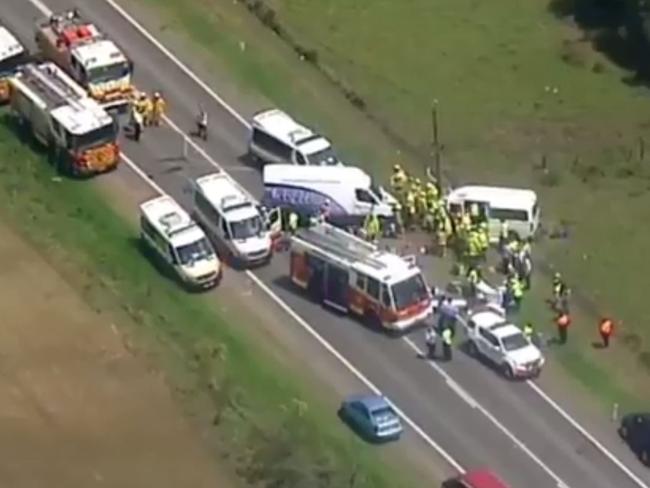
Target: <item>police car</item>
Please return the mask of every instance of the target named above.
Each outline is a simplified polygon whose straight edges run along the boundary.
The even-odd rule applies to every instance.
[[[493,309],[488,308],[470,314],[466,327],[468,351],[475,356],[485,358],[499,368],[503,375],[508,378],[529,378],[538,376],[546,360],[539,349],[530,341],[517,326],[507,321],[504,316]]]
[[[221,264],[210,242],[203,231],[178,204],[170,196],[161,196],[145,202],[140,205],[140,231],[141,239],[146,248],[153,254],[157,261],[169,269],[185,284],[192,288],[209,288],[214,286],[220,281],[222,274]]]

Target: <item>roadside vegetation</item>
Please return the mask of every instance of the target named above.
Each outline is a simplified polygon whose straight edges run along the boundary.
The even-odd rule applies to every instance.
[[[369,168],[385,178],[397,159],[419,173],[430,160],[431,109],[435,99],[438,108],[445,175],[453,182],[475,182],[533,187],[541,195],[545,230],[535,250],[538,264],[534,289],[522,313],[547,335],[555,333],[545,300],[550,292],[548,275],[553,269],[561,270],[573,289],[574,321],[569,345],[552,354],[566,369],[609,408],[616,401],[626,410],[650,399],[647,382],[650,371],[650,318],[645,302],[645,286],[650,275],[650,262],[642,257],[650,238],[644,224],[650,215],[650,156],[647,145],[647,89],[642,79],[643,68],[625,62],[602,40],[622,35],[626,43],[635,40],[619,16],[616,25],[588,24],[582,14],[608,2],[521,2],[511,0],[483,3],[470,0],[349,2],[342,0],[243,0],[234,3],[217,0],[139,0],[142,5],[159,8],[163,14],[159,27],[164,38],[166,29],[184,37],[196,50],[211,59],[213,70],[226,69],[243,85],[331,136],[349,161]],[[593,347],[599,315],[608,313],[619,321],[614,349],[603,351]],[[553,239],[548,236],[559,227],[568,228],[568,239]],[[582,18],[572,17],[579,5]]]
[[[388,487],[413,486],[403,474],[395,472],[341,425],[335,414],[315,401],[304,379],[269,355],[259,343],[231,324],[246,317],[236,317],[236,312],[220,313],[210,302],[214,297],[186,294],[174,283],[163,278],[143,256],[137,244],[137,229],[125,221],[102,197],[92,181],[74,181],[59,177],[45,156],[18,138],[7,115],[0,113],[0,215],[43,255],[98,313],[106,313],[122,326],[134,352],[164,372],[179,398],[214,444],[225,466],[229,466],[246,486],[287,487]]]

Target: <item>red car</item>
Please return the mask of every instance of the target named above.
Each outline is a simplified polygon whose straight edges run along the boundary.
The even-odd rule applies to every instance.
[[[493,473],[486,469],[477,469],[447,480],[443,483],[441,488],[510,488]]]

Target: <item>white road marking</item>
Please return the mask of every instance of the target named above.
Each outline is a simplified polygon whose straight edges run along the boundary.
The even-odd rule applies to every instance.
[[[250,270],[246,270],[245,274],[258,286],[281,308],[315,339],[349,371],[370,390],[377,395],[383,395],[380,389],[365,376],[355,367],[326,340],[321,336],[301,317]],[[462,474],[466,471],[461,464],[457,461],[438,444],[417,424],[389,399],[387,399],[393,408],[408,425],[431,447],[457,471]],[[121,156],[124,161],[140,178],[160,195],[169,195],[130,158],[122,151]],[[174,130],[185,137],[190,144],[212,165],[222,172],[222,167],[202,148],[184,133],[175,123],[165,116],[165,122]],[[39,0],[28,0],[46,16],[50,16],[53,12]],[[249,194],[255,202],[256,198]]]
[[[536,384],[532,381],[527,381],[528,386],[546,402],[574,428],[581,434],[594,446],[599,450],[617,466],[632,480],[641,488],[648,488],[648,485],[634,473],[622,462],[607,449],[575,419],[571,416],[563,409]]]
[[[138,22],[124,9],[116,2],[112,0],[104,0],[115,10],[134,28],[143,36],[164,54],[180,69],[216,101],[238,121],[247,128],[251,128],[249,122],[233,108],[197,75],[170,51]],[[42,5],[41,0],[33,0],[34,4],[38,3]]]
[[[465,390],[459,386],[443,368],[434,361],[427,359],[428,365],[444,378],[448,386],[473,408],[480,412],[499,430],[507,437],[532,460],[554,480],[558,486],[569,487],[563,480],[534,453],[518,438],[509,430],[490,412],[479,403]],[[424,356],[424,352],[408,337],[404,337],[403,341],[420,356]]]
[[[157,48],[180,69],[238,121],[247,128],[251,127],[248,121],[241,115],[150,33],[114,0],[104,0],[143,36]],[[575,429],[586,438],[641,488],[650,488],[623,463],[564,410],[538,386],[529,381],[529,385],[538,395],[564,418]],[[374,385],[357,370],[334,348],[324,339],[305,321],[298,315],[254,274],[246,270],[247,275],[263,289],[268,295],[350,370],[356,376],[370,388],[375,391]],[[464,472],[462,467],[399,409],[393,405],[396,410],[413,429],[459,472]],[[130,168],[153,188],[161,194],[167,194],[131,160],[123,153],[123,158]],[[53,12],[40,0],[28,0],[46,16],[50,16]],[[558,487],[566,486],[559,480]],[[194,147],[200,147],[190,139]],[[221,168],[217,163],[213,162],[214,166]],[[208,156],[207,161],[214,161]],[[201,150],[203,154],[208,154]]]

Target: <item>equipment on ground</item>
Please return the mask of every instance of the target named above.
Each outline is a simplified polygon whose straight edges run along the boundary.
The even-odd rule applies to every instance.
[[[370,326],[396,332],[405,330],[423,321],[432,313],[433,299],[420,269],[415,262],[415,257],[404,257],[381,250],[377,246],[326,223],[321,223],[309,228],[299,230],[291,238],[290,276],[293,283],[305,290],[316,300],[341,312],[355,314]]]
[[[27,61],[28,53],[26,49],[21,43],[16,36],[5,27],[0,24],[0,104],[6,104],[9,100],[9,77],[14,74],[16,69]]]
[[[118,123],[93,99],[54,63],[49,62],[40,64],[32,63],[23,66],[10,80],[10,106],[13,114],[22,128],[48,149],[53,160],[64,173],[80,176],[86,176],[114,169],[119,164],[120,152],[117,142]]]
[[[91,96],[107,109],[126,110],[134,91],[132,83],[133,64],[113,41],[108,38],[92,23],[82,18],[76,8],[59,14],[55,14],[37,24],[35,40],[38,47],[45,59],[52,61],[65,70],[70,76],[87,89]]]

